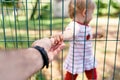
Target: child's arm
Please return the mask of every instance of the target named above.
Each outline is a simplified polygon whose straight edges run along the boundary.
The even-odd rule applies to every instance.
[[[65,30],[63,33],[63,40],[69,40],[73,38],[73,30]]]
[[[58,33],[56,34],[51,36],[51,38],[53,46],[55,45],[59,45],[63,43],[64,40],[68,40],[71,39],[73,34],[72,31],[68,30],[67,30],[65,31],[63,32],[65,33],[60,32],[62,33]]]
[[[64,33],[60,32],[62,33],[58,33],[52,36],[56,37],[54,36],[58,37],[56,36],[61,35],[63,36],[63,40],[72,40],[74,36],[76,36],[79,32],[80,28],[78,24],[73,22],[72,22],[69,24],[68,25],[63,32]]]
[[[58,39],[69,40],[73,38],[73,30],[69,29],[71,30],[66,30],[62,33],[63,32],[59,32],[56,34],[52,35],[52,38]],[[55,43],[57,43],[56,41]],[[60,39],[60,37],[61,37],[61,38]]]

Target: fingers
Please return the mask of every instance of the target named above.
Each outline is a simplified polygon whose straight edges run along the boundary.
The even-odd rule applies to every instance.
[[[58,45],[57,45],[50,50],[49,51],[49,55],[48,53],[49,59],[50,63],[59,52],[60,54],[60,52],[65,46],[65,44],[63,43]]]
[[[53,45],[61,44],[63,40],[63,35],[61,34],[55,34],[57,35],[53,35],[51,39],[52,39],[52,41],[55,41],[51,43],[53,43]],[[55,40],[53,40],[53,39],[54,39]]]
[[[53,35],[51,39],[51,41],[53,44],[50,50],[50,51],[54,51],[58,49],[59,50],[61,48],[59,48],[62,44],[63,46],[63,35],[59,33],[60,34]]]
[[[53,55],[58,55],[56,54],[60,53],[61,50],[64,49],[65,45],[63,42],[62,44],[58,45],[57,46],[52,48],[51,51],[52,53],[53,51]]]
[[[56,54],[60,53],[61,50],[64,49],[65,45],[63,42],[54,52],[54,55],[58,55]]]

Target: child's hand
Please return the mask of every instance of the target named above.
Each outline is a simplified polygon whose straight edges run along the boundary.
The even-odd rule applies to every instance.
[[[53,45],[54,43],[54,45],[61,44],[63,41],[63,35],[59,33],[59,34],[54,35],[50,38],[53,39],[54,39]]]

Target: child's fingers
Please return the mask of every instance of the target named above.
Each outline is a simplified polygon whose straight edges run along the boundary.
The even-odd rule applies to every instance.
[[[51,39],[52,37],[54,40],[53,45],[61,44],[63,40],[63,38],[62,34],[55,34],[57,35],[52,35]]]
[[[59,43],[59,39],[56,37],[52,37],[51,39],[52,45],[55,45]]]
[[[54,44],[57,44],[59,42],[59,38],[60,37],[56,36],[53,38],[55,39]]]
[[[63,34],[59,35],[60,41],[63,41],[63,35],[61,35]]]
[[[58,35],[56,38],[56,44],[61,44],[62,41],[63,43],[63,36],[62,35]]]

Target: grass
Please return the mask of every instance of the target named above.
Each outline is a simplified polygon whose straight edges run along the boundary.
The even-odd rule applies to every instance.
[[[13,48],[17,47],[19,48],[26,47],[30,46],[31,42],[32,42],[37,39],[38,39],[38,35],[40,37],[43,35],[47,35],[42,33],[44,32],[42,31],[48,31],[50,32],[49,35],[51,34],[53,30],[62,30],[64,27],[65,26],[68,24],[69,20],[68,18],[63,18],[65,19],[59,18],[53,18],[51,22],[51,19],[47,19],[35,20],[17,20],[16,18],[16,21],[7,17],[7,19],[5,16],[4,21],[2,20],[0,20],[0,45],[1,45],[0,48],[3,48],[5,46],[7,48]]]
[[[7,28],[11,28],[20,27],[20,29],[24,29],[24,31],[27,27],[31,30],[35,29],[39,29],[40,26],[41,28],[44,27],[44,29],[50,29],[50,27],[54,30],[63,28],[62,27],[62,22],[65,26],[69,21],[69,19],[67,18],[61,19],[63,18],[54,18],[52,19],[48,19],[34,20],[18,20],[14,21],[16,20],[5,19],[4,21],[2,20],[0,20],[0,27],[1,25],[0,30],[3,26],[4,23],[4,27]]]

